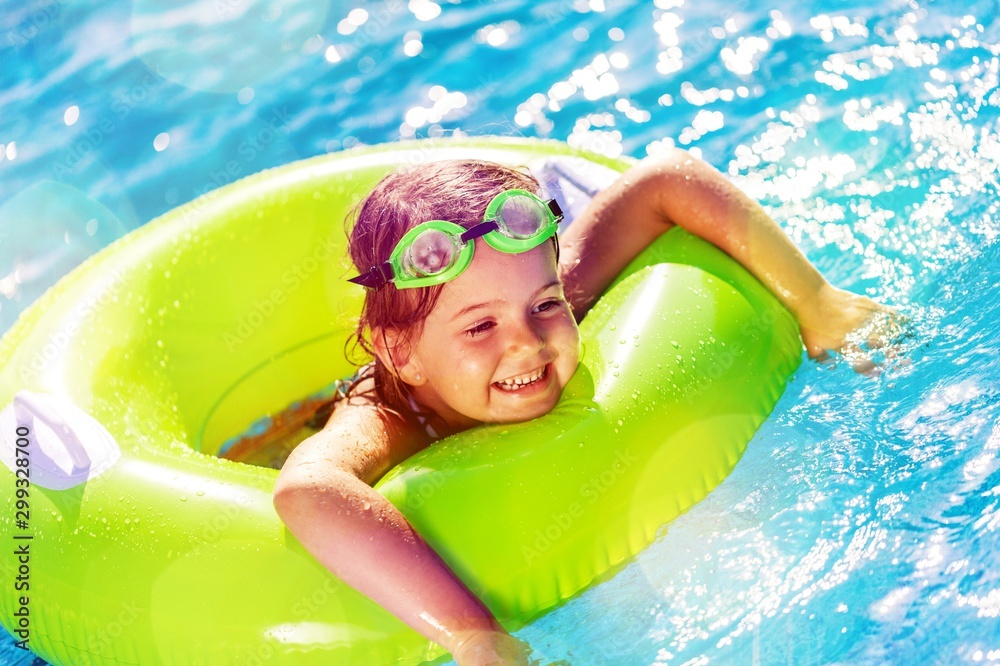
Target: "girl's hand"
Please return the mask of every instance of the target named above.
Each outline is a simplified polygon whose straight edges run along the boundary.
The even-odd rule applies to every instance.
[[[876,365],[865,352],[862,343],[870,349],[883,348],[888,359],[894,355],[892,342],[907,330],[908,319],[893,308],[882,305],[869,298],[826,285],[813,305],[808,316],[799,317],[800,332],[809,357],[818,360],[827,360],[829,350],[840,352],[851,362],[856,372],[868,375],[877,374]]]
[[[528,644],[504,632],[477,630],[463,633],[457,637],[456,647],[451,650],[452,655],[459,666],[529,666],[528,656],[532,650]]]

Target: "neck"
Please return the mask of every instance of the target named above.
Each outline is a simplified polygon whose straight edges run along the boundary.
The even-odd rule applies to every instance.
[[[456,411],[443,402],[437,395],[425,390],[423,386],[418,387],[410,387],[410,392],[421,408],[433,414],[431,424],[442,437],[458,433],[481,424],[481,422],[466,416]]]

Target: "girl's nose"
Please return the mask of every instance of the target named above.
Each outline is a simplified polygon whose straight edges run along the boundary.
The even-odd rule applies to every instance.
[[[515,355],[530,355],[535,354],[545,347],[545,341],[534,327],[525,323],[523,323],[512,328],[508,340],[508,353]]]

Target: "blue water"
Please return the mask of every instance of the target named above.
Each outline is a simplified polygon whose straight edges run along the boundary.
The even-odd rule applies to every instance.
[[[293,160],[359,145],[447,134],[544,136],[614,155],[641,157],[676,144],[704,157],[763,203],[833,284],[895,304],[912,318],[915,333],[879,378],[856,375],[844,359],[804,363],[731,476],[617,575],[517,633],[547,660],[584,664],[831,664],[1000,662],[1000,409],[998,224],[1000,3],[990,2],[776,2],[767,10],[745,0],[659,0],[649,3],[597,0],[367,3],[367,15],[338,2],[212,0],[198,3],[105,3],[5,0],[0,9],[0,333],[42,292],[91,253],[159,214],[237,177]],[[4,641],[0,662],[30,661]]]

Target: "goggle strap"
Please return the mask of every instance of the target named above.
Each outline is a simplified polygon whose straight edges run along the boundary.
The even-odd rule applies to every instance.
[[[549,209],[555,217],[557,222],[561,221],[563,217],[563,212],[556,199],[549,199],[546,203]],[[558,266],[560,255],[560,248],[558,230],[552,237],[555,247],[555,257],[557,266]]]
[[[555,199],[551,199],[546,202],[549,209],[553,214],[557,220],[561,220],[563,216],[563,212],[560,207],[558,203]]]
[[[472,240],[499,229],[499,227],[495,221],[490,221],[479,224],[467,230],[460,236],[460,240],[464,243],[467,243]]]
[[[372,267],[369,271],[347,280],[371,289],[377,289],[393,279],[393,272],[391,264],[388,260]]]

